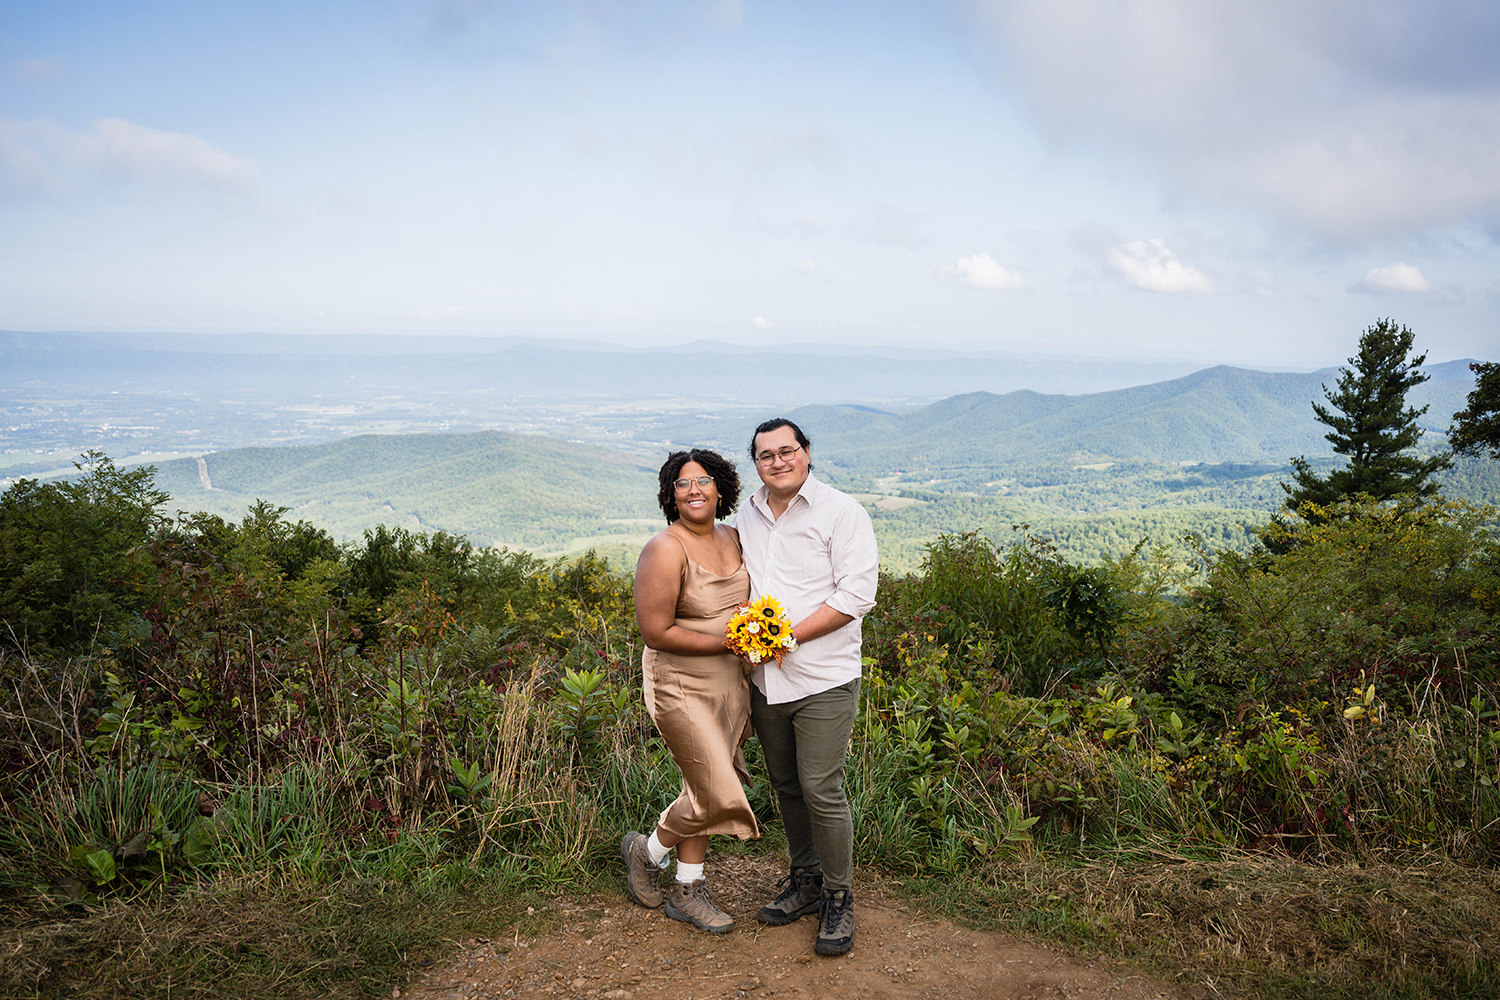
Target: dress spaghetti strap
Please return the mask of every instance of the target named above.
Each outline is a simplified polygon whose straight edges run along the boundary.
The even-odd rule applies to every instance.
[[[687,564],[701,572],[715,578],[724,579],[731,577],[738,573],[740,568],[745,566],[742,546],[740,542],[738,532],[734,530],[734,537],[740,560],[739,566],[727,574],[721,574],[713,571],[696,562],[689,553],[683,540],[670,531],[664,532],[674,538],[682,548]],[[687,571],[685,567],[684,578]]]

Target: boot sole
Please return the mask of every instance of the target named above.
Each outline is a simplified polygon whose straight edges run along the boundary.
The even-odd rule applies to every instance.
[[[831,941],[819,938],[815,944],[815,952],[820,955],[829,956],[839,956],[848,953],[852,947],[852,937],[847,940]]]
[[[795,922],[804,916],[819,912],[819,902],[815,901],[806,908],[788,913],[783,912],[764,907],[757,913],[757,920],[762,923],[774,926],[783,926]]]
[[[668,900],[665,906],[665,913],[670,918],[690,924],[698,929],[708,933],[717,934],[727,933],[733,926],[733,922],[720,926],[705,924],[678,909]]]

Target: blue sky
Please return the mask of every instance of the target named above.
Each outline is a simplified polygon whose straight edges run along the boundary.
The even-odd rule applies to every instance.
[[[1500,354],[1500,7],[1487,0],[1332,0],[839,3],[420,0],[350,3],[22,3],[0,4],[0,328],[19,330],[515,333],[654,345],[698,340],[872,344],[1127,357],[1179,357],[1307,368],[1344,362],[1364,327],[1387,315],[1412,327],[1431,361]]]

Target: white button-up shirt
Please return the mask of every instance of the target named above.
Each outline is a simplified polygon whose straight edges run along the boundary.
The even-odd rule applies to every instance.
[[[771,705],[792,701],[836,687],[861,676],[861,619],[874,607],[878,578],[878,553],[871,518],[856,499],[822,483],[810,474],[779,519],[772,516],[768,504],[769,490],[762,485],[734,517],[751,583],[752,597],[769,594],[781,602],[794,626],[823,604],[855,619],[835,631],[800,644],[798,650],[785,656],[779,669],[773,661],[754,666],[751,677]]]

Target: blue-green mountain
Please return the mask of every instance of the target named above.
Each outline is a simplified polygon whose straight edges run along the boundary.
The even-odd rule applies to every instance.
[[[1287,458],[1301,453],[1331,463],[1329,448],[1308,404],[1337,373],[1271,373],[1216,367],[1164,382],[1088,395],[971,392],[903,413],[865,406],[808,405],[786,412],[812,436],[818,474],[866,499],[892,566],[909,569],[920,558],[921,544],[941,531],[984,530],[997,534],[1022,521],[1050,532],[1075,555],[1094,556],[1126,550],[1142,537],[1167,538],[1194,529],[1232,545],[1244,542],[1243,524],[1260,520],[1281,501]],[[716,447],[738,460],[747,487],[757,483],[745,453],[753,419],[646,414],[633,429],[631,453],[542,436],[500,433],[365,435],[313,446],[237,449],[160,464],[158,480],[181,507],[237,516],[256,498],[271,501],[346,538],[378,523],[466,535],[475,541],[557,553],[593,545],[625,559],[662,523],[655,506],[655,467],[669,450],[696,445]],[[1431,403],[1429,441],[1442,443],[1439,430],[1472,385],[1465,364],[1433,365],[1433,379],[1411,395],[1415,404]],[[1500,475],[1492,463],[1470,460],[1447,475],[1457,494],[1481,500],[1500,500]]]

